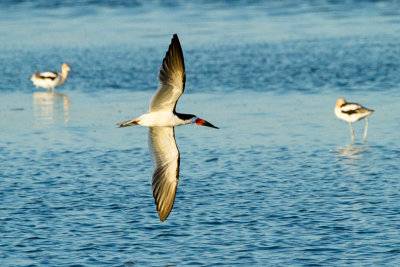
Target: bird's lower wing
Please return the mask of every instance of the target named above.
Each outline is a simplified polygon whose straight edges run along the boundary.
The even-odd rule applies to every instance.
[[[174,135],[174,127],[149,127],[149,147],[154,160],[155,168],[152,179],[152,186],[153,194],[161,222],[164,221],[169,215],[172,209],[174,203],[176,192],[179,176],[179,151],[177,147]]]

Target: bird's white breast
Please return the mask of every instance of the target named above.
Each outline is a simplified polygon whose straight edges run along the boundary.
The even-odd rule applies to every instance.
[[[157,126],[176,126],[193,123],[190,119],[189,121],[182,120],[178,117],[172,112],[162,111],[158,111],[156,112],[152,112],[144,114],[137,119],[138,121],[139,119],[139,125],[152,127]]]

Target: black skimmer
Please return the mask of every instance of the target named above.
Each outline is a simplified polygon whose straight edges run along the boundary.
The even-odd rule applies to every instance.
[[[41,87],[46,88],[49,92],[49,89],[52,89],[53,93],[55,87],[64,84],[68,76],[68,72],[71,70],[69,65],[67,63],[63,63],[61,73],[53,72],[48,72],[38,73],[36,70],[35,72],[30,78],[30,79],[36,87]]]
[[[354,143],[354,131],[352,127],[351,123],[354,122],[358,121],[364,118],[366,122],[364,134],[364,144],[366,141],[368,125],[368,120],[367,116],[368,116],[374,112],[374,110],[368,109],[364,107],[357,103],[350,103],[346,102],[344,98],[339,98],[336,103],[335,109],[334,110],[336,117],[343,120],[348,122],[351,134],[352,143]]]
[[[184,91],[185,85],[185,69],[183,53],[177,34],[174,34],[171,43],[161,66],[158,77],[160,85],[150,101],[150,107],[148,112],[135,119],[119,123],[119,127],[124,127],[136,125],[149,126],[149,147],[154,159],[155,167],[152,178],[152,190],[160,220],[165,222],[171,211],[174,203],[179,176],[179,171],[180,157],[174,134],[174,127],[177,126],[194,123],[198,125],[218,128],[210,123],[191,114],[185,114],[177,113],[175,109],[178,99]]]

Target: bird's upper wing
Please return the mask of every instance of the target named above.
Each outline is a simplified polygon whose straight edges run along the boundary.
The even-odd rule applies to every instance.
[[[60,75],[56,72],[42,72],[44,73],[40,73],[39,76],[42,79],[49,79],[53,80],[59,76]]]
[[[154,159],[155,168],[152,179],[152,186],[153,194],[161,222],[167,218],[171,211],[174,203],[176,192],[179,176],[179,164],[180,158],[174,135],[174,127],[149,127],[149,147]]]
[[[159,80],[160,84],[157,90],[153,96],[151,100],[150,105],[149,112],[156,111],[164,110],[169,111],[174,111],[177,102],[179,98],[184,91],[185,83],[185,70],[184,59],[182,49],[177,35],[174,33],[171,43],[164,59],[161,67],[159,73]]]
[[[359,104],[355,103],[346,103],[340,107],[341,111],[342,112],[348,114],[348,115],[360,113],[364,113],[370,111],[374,112],[372,111],[374,110],[370,110],[364,107]]]
[[[362,105],[360,105],[356,103],[346,103],[344,104],[339,108],[344,112],[350,111],[354,111],[362,107],[360,106]]]

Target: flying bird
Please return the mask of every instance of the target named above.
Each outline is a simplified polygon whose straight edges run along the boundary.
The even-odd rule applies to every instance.
[[[45,88],[49,91],[49,89],[52,89],[53,93],[55,87],[64,84],[68,76],[68,72],[71,70],[70,66],[66,63],[65,62],[62,66],[61,74],[60,72],[46,72],[38,73],[36,70],[35,72],[30,78],[30,79],[35,86]]]
[[[174,34],[171,43],[163,61],[158,75],[159,85],[150,102],[150,106],[148,112],[135,119],[119,123],[119,127],[124,127],[136,125],[149,126],[149,148],[154,160],[155,168],[152,178],[152,190],[160,220],[165,222],[171,211],[174,203],[179,177],[180,154],[175,140],[174,131],[174,127],[177,126],[194,123],[201,126],[206,126],[219,129],[210,123],[191,114],[187,114],[177,113],[175,108],[178,100],[184,91],[185,85],[185,67],[182,49],[177,34]]]
[[[366,143],[367,132],[368,126],[368,120],[367,116],[371,115],[371,114],[375,111],[364,107],[357,103],[352,103],[346,102],[344,98],[339,98],[336,103],[335,109],[334,110],[336,117],[343,120],[348,122],[351,134],[352,143],[354,143],[354,131],[352,128],[352,122],[355,122],[365,118],[366,123],[364,133],[364,143]]]

